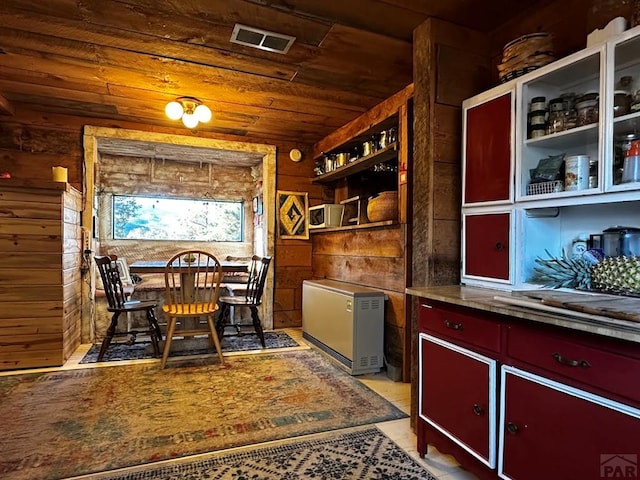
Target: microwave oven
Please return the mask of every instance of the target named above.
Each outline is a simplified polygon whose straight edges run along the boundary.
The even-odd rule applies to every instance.
[[[309,220],[308,224],[310,229],[332,227],[336,227],[341,225],[344,206],[339,204],[323,204],[309,208]]]

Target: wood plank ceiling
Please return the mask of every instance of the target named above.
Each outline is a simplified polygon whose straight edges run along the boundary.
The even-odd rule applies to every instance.
[[[523,11],[520,3],[507,0],[480,2],[473,0],[160,0],[3,0],[0,5],[0,115],[0,122],[9,120],[12,110],[26,109],[85,117],[93,117],[163,126],[178,126],[164,115],[164,105],[179,96],[195,96],[212,108],[213,120],[197,128],[204,131],[283,141],[313,143],[412,82],[412,30],[430,16],[488,32]],[[229,42],[236,23],[297,37],[288,54],[271,53]],[[527,8],[534,8],[540,1],[530,1]]]

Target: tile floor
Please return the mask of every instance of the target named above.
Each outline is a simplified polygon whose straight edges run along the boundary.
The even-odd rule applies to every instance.
[[[420,462],[439,480],[473,480],[477,478],[460,467],[453,457],[442,454],[433,447],[429,446],[429,452],[425,458],[420,458],[416,449],[416,435],[411,431],[409,418],[375,424],[382,431],[411,456]],[[410,384],[399,382],[394,382],[387,377],[385,372],[375,374],[362,375],[355,377],[406,413],[410,414],[410,399],[411,389]],[[34,371],[86,368],[86,365],[80,365],[79,362],[91,346],[87,344],[80,346],[63,367],[40,369]],[[288,348],[280,350],[291,350],[304,349],[312,347],[302,337],[302,329],[285,329],[284,331],[297,341],[302,346]],[[258,354],[262,351],[246,352],[248,351],[224,353],[226,356],[253,354]],[[159,361],[157,358],[147,360],[136,360],[136,363],[145,362],[153,363]],[[109,367],[109,361],[101,364],[92,364],[93,367]],[[0,372],[0,376],[13,374],[22,372]],[[115,362],[122,366],[124,362]],[[78,479],[87,477],[75,477]]]

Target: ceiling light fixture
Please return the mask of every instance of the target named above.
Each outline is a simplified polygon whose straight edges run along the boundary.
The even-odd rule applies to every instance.
[[[206,123],[210,121],[212,117],[212,113],[210,109],[199,100],[193,97],[180,97],[166,104],[165,110],[166,116],[173,120],[177,120],[182,119],[183,124],[190,129],[196,128],[199,123]]]

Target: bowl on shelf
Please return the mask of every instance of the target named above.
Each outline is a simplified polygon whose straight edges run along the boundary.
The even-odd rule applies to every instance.
[[[367,205],[367,215],[369,222],[378,222],[397,219],[398,210],[398,191],[385,191],[371,197],[369,197]]]

